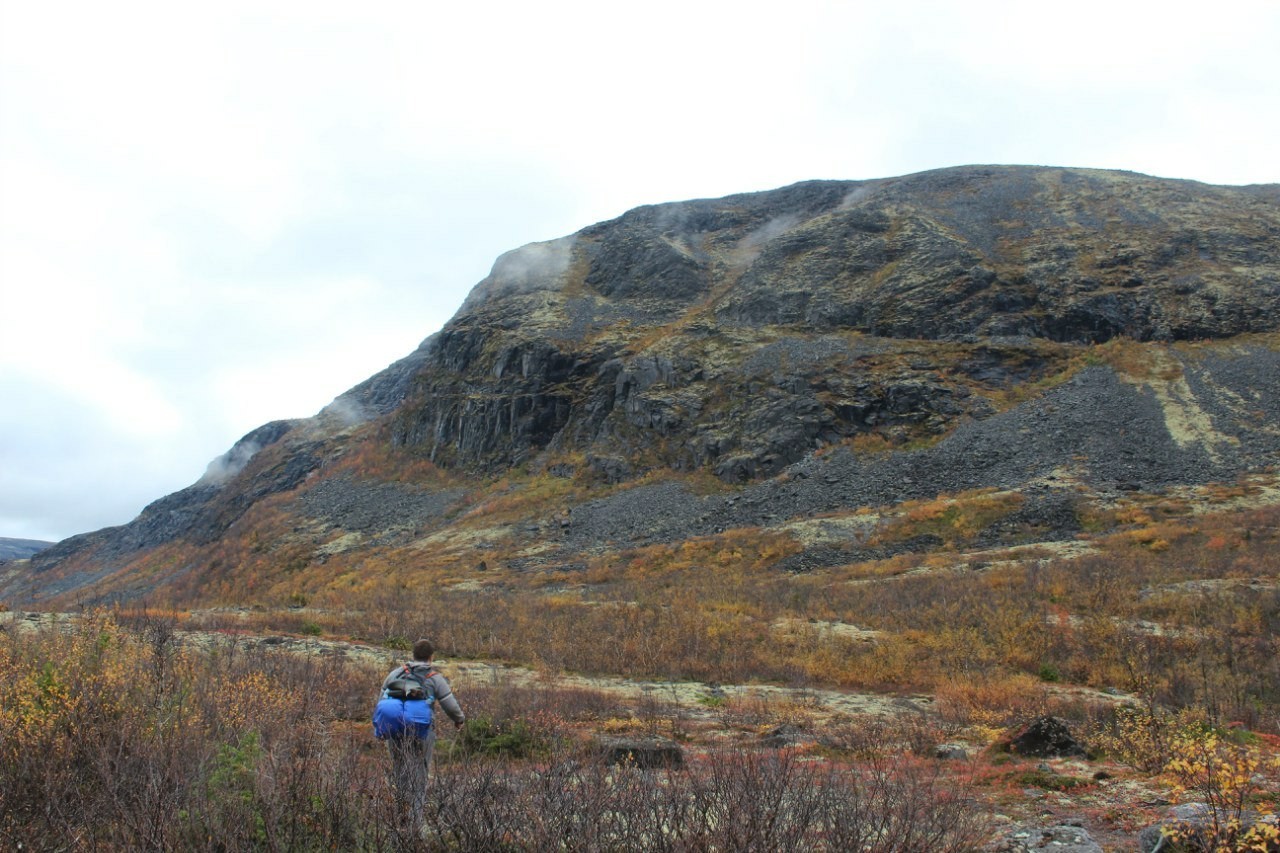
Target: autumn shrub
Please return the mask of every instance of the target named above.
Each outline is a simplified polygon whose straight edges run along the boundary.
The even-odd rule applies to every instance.
[[[714,754],[683,770],[612,767],[590,760],[557,761],[537,772],[492,762],[451,764],[441,770],[428,821],[431,836],[445,849],[476,851],[514,849],[677,851],[698,850],[788,850],[900,852],[919,850],[956,851],[977,849],[988,837],[990,829],[961,786],[943,779],[934,765],[911,761],[871,762],[854,765],[812,764],[785,752]]]
[[[333,465],[332,473],[346,472],[362,478],[409,484],[428,484],[438,486],[449,486],[456,478],[446,470],[435,465],[427,458],[389,440],[389,432],[385,424],[379,424],[370,429],[371,437],[353,443]]]
[[[1089,741],[1094,748],[1111,760],[1148,772],[1158,772],[1175,758],[1176,745],[1188,732],[1202,730],[1206,724],[1202,713],[1189,709],[1173,711],[1159,705],[1150,704],[1142,706],[1129,705],[1118,707],[1095,720],[1089,735]]]
[[[1269,812],[1273,805],[1257,797],[1260,793],[1280,788],[1280,760],[1219,730],[1207,727],[1185,726],[1176,732],[1171,743],[1171,756],[1163,771],[1173,780],[1176,793],[1192,795],[1207,808],[1202,821],[1178,823],[1168,830],[1169,837],[1180,846],[1222,853],[1237,851],[1257,851],[1264,853],[1280,852],[1280,826],[1260,821],[1258,817]]]
[[[1124,550],[1079,558],[1030,560],[965,575],[921,564],[913,574],[873,582],[860,565],[807,575],[787,575],[735,556],[750,551],[746,539],[699,543],[694,549],[655,551],[663,567],[615,568],[574,595],[530,595],[517,579],[479,589],[424,589],[400,598],[400,610],[365,606],[364,614],[386,611],[385,630],[349,624],[369,637],[422,633],[441,638],[450,655],[528,663],[545,670],[622,675],[632,678],[829,685],[868,689],[932,691],[952,679],[1002,679],[1021,672],[1037,677],[1056,672],[1061,682],[1134,692],[1173,706],[1204,705],[1215,715],[1262,726],[1277,703],[1276,610],[1264,593],[1231,610],[1159,599],[1143,592],[1162,583],[1237,571],[1213,551],[1215,563],[1188,566],[1183,560],[1198,547],[1190,535],[1176,540],[1168,553]],[[818,629],[777,631],[779,620],[789,625],[846,624],[881,632],[869,642]],[[1258,555],[1254,565],[1266,570],[1274,544],[1257,534],[1241,547]],[[571,574],[559,574],[557,584],[582,581]]]
[[[1027,674],[951,679],[939,685],[935,697],[936,710],[943,721],[964,725],[974,725],[994,727],[1008,727],[1044,714],[1048,708],[1048,694],[1043,684]]]
[[[162,620],[127,629],[107,616],[96,613],[59,628],[0,633],[0,838],[28,849],[65,849],[68,845],[122,849],[301,849],[309,847],[349,847],[367,820],[366,808],[351,801],[344,783],[360,780],[368,789],[370,778],[364,755],[346,749],[332,737],[332,722],[352,717],[350,682],[370,680],[371,673],[349,674],[343,665],[243,650],[233,645],[204,650],[179,645]]]
[[[40,850],[76,848],[220,850],[583,849],[686,850],[690,849],[971,850],[986,830],[964,793],[927,765],[908,762],[816,765],[798,761],[789,753],[713,755],[693,761],[687,770],[646,771],[601,766],[579,740],[562,736],[569,721],[616,714],[617,705],[594,691],[473,685],[464,696],[476,721],[454,739],[447,736],[428,815],[434,834],[425,840],[408,835],[387,784],[385,755],[370,736],[367,718],[369,694],[382,675],[380,668],[268,649],[233,637],[197,647],[164,619],[143,620],[128,628],[97,614],[54,629],[0,632],[0,838],[7,847]]]
[[[823,748],[862,759],[878,759],[906,753],[918,756],[931,756],[937,747],[960,732],[962,726],[942,719],[936,715],[910,711],[904,711],[890,715],[861,715],[838,720],[824,727],[820,743]]]
[[[1028,770],[1017,770],[1012,775],[1012,781],[1021,787],[1033,787],[1051,791],[1065,792],[1090,786],[1094,782],[1083,778],[1058,773],[1040,768]]]
[[[807,716],[807,710],[791,699],[750,690],[743,693],[727,696],[716,708],[717,717],[726,728],[760,730],[781,725],[795,725],[803,722]]]
[[[552,677],[540,680],[534,685],[517,687],[506,684],[485,685],[472,682],[467,683],[467,706],[504,716],[519,715],[552,732],[559,726],[572,722],[584,722],[602,719],[615,712],[619,706],[619,696],[601,690],[567,685]]]
[[[898,725],[902,715],[887,718],[879,715],[860,715],[838,719],[826,726],[820,743],[823,750],[839,756],[849,756],[859,759],[869,759],[891,754],[901,750]]]
[[[1019,507],[1017,495],[976,491],[883,511],[886,558],[791,573],[777,564],[806,547],[799,532],[747,527],[691,540],[542,560],[512,537],[427,548],[418,543],[330,554],[294,572],[285,564],[319,542],[300,542],[285,503],[268,498],[252,509],[257,539],[231,537],[209,546],[210,571],[182,576],[209,581],[200,596],[243,607],[188,615],[157,600],[150,612],[178,626],[349,638],[403,651],[418,635],[436,638],[442,656],[520,663],[548,672],[616,675],[641,679],[933,692],[956,680],[992,684],[1023,674],[1045,681],[1132,693],[1166,706],[1202,708],[1211,720],[1274,728],[1280,701],[1280,509],[1229,510],[1258,488],[1246,483],[1203,491],[1198,503],[1222,501],[1223,513],[1193,515],[1181,495],[1128,496],[1109,509],[1110,522],[1125,528],[1090,536],[1091,553],[1057,558],[1049,547],[996,558],[953,550],[894,552],[923,532],[960,544]],[[463,526],[522,515],[530,506],[579,496],[579,481],[520,471],[477,491]],[[159,572],[189,563],[193,555],[176,545],[147,556]]]
[[[897,514],[877,534],[876,541],[886,543],[899,542],[922,536],[934,536],[949,547],[972,540],[995,522],[1017,510],[1025,499],[1017,492],[997,492],[993,490],[981,490],[962,494],[940,496],[932,500],[907,502],[897,508]]]

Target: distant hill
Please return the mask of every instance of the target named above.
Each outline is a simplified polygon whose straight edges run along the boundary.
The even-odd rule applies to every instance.
[[[803,572],[937,549],[1070,541],[1137,514],[1114,509],[1125,495],[1160,495],[1267,472],[1280,457],[1280,188],[1214,186],[1113,171],[976,165],[881,180],[808,182],[772,191],[642,207],[572,235],[505,253],[448,324],[407,357],[342,395],[315,418],[270,423],[247,435],[192,486],[152,503],[129,525],[74,537],[39,554],[25,571],[0,574],[0,598],[96,601],[142,597],[275,603],[323,595],[345,602],[386,582],[409,587],[428,577],[473,592],[500,577],[517,585],[540,573],[608,581],[612,554],[746,532],[727,553],[754,554],[778,571]],[[904,503],[975,492],[965,510],[928,507],[900,515]]]
[[[46,541],[0,537],[0,560],[26,559],[54,544]]]

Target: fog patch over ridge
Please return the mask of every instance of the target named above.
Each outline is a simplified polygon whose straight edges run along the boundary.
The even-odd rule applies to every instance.
[[[239,442],[229,450],[209,463],[205,472],[198,482],[199,485],[222,485],[239,473],[263,446],[256,441],[249,440]]]
[[[345,428],[357,426],[366,422],[372,417],[367,408],[358,401],[347,395],[343,395],[336,398],[319,413],[321,419],[337,421],[338,425]]]
[[[751,264],[760,254],[765,244],[795,228],[803,221],[799,214],[789,213],[775,217],[747,234],[738,242],[731,260],[742,267]]]
[[[553,290],[559,288],[569,267],[576,238],[572,235],[553,240],[531,243],[501,255],[494,264],[489,275],[472,289],[462,307],[463,311],[474,309],[489,299],[544,290]]]
[[[864,184],[856,187],[845,195],[837,209],[840,210],[847,210],[859,204],[873,194],[873,187]]]

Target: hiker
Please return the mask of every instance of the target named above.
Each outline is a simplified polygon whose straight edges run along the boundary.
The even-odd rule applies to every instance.
[[[412,720],[402,726],[381,726],[375,713],[375,731],[387,744],[392,763],[393,780],[400,808],[408,811],[416,830],[420,829],[425,807],[429,773],[436,737],[432,707],[436,701],[458,728],[465,722],[465,716],[445,677],[435,670],[432,664],[434,647],[428,639],[420,639],[413,645],[413,660],[398,667],[387,676],[382,685],[383,703],[390,696],[400,695],[406,682],[415,690],[413,697],[407,704],[413,704],[414,698],[423,708],[428,722],[416,726]],[[425,690],[425,700],[416,690],[418,684]]]

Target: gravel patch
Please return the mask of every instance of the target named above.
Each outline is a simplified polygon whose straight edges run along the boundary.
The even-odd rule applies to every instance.
[[[321,519],[345,531],[372,534],[380,533],[390,526],[411,530],[422,527],[448,513],[465,493],[461,490],[432,491],[396,483],[359,480],[349,477],[325,479],[301,495],[299,503],[303,511],[312,518]]]

